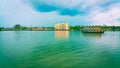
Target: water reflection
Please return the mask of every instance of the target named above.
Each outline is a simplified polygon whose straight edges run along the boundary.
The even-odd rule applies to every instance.
[[[14,31],[14,36],[16,37],[13,37],[17,40],[20,40],[21,34],[21,32],[19,31]]]
[[[69,31],[56,31],[54,32],[55,34],[55,38],[60,39],[68,39],[69,37]]]
[[[90,37],[98,37],[98,38],[102,37],[102,34],[104,33],[81,33],[85,36]]]

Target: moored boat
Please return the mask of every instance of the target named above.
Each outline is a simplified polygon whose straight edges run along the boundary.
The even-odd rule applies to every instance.
[[[81,31],[84,33],[104,33],[104,31],[100,28],[85,28]]]

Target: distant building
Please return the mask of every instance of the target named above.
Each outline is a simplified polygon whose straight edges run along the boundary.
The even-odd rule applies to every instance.
[[[69,26],[68,23],[56,23],[55,25],[54,23],[55,30],[69,30]]]

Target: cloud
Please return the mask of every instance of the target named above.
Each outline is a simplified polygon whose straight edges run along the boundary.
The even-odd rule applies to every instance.
[[[66,7],[67,8],[62,8],[64,7],[58,4],[57,7],[55,4],[59,2],[55,2],[51,0],[51,2],[50,0],[46,1],[41,0],[37,0],[35,1],[31,0],[30,3],[33,9],[34,9],[39,12],[50,12],[55,11],[59,13],[61,15],[67,15],[74,16],[80,13],[79,12],[79,11],[74,8],[75,9],[70,9]],[[51,3],[47,2],[50,1],[50,2]],[[58,1],[60,0],[56,0]],[[53,3],[53,4],[52,5],[52,3]]]
[[[59,14],[62,15],[67,15],[74,16],[80,13],[76,10],[64,9],[63,9],[59,11]]]
[[[79,14],[82,15],[87,14],[89,12],[89,8],[93,7],[93,6],[97,5],[96,2],[100,1],[98,0],[91,0],[93,1],[87,0],[28,0],[28,1],[30,5],[31,7],[32,5],[32,8],[39,12],[48,12],[55,11],[59,13],[57,14],[64,15],[74,16]]]
[[[67,22],[71,24],[69,25],[91,25],[89,24],[98,25],[104,25],[102,24],[111,25],[120,25],[120,13],[119,15],[120,9],[119,11],[120,5],[120,0],[1,0],[0,3],[0,25],[12,26],[16,24],[19,24],[27,26],[47,26],[52,25],[57,22]]]
[[[41,3],[36,3],[36,1],[32,7],[36,10],[42,12],[50,12],[58,9],[57,8],[57,7],[54,6]]]
[[[64,15],[74,16],[77,15],[85,15],[90,13],[88,12],[90,12],[97,7],[103,7],[101,8],[106,7],[112,4],[113,3],[120,2],[119,0],[113,1],[115,0],[91,0],[93,1],[89,0],[27,0],[27,1],[30,5],[31,7],[32,5],[32,8],[39,12],[50,12],[55,11],[59,13],[57,14]]]
[[[35,2],[33,6],[32,6],[35,10],[39,12],[39,11],[42,12],[46,12],[59,11],[57,12],[61,15],[68,15],[73,16],[79,14],[78,10],[74,9],[70,9],[58,7],[55,6],[42,3],[38,3],[37,1],[37,3]]]
[[[91,12],[90,17],[90,19],[92,23],[90,24],[98,25],[102,25],[100,24],[104,25],[102,24],[109,25],[120,25],[120,8],[119,10],[120,6],[120,3],[115,4],[117,3],[113,4],[106,8],[102,9],[98,11],[95,11]]]

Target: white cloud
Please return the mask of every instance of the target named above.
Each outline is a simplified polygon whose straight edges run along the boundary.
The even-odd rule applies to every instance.
[[[70,24],[74,25],[78,24],[82,25],[86,23],[84,22],[87,22],[86,25],[90,24],[101,25],[105,24],[108,25],[120,25],[120,12],[119,14],[120,10],[120,3],[115,4],[111,3],[110,6],[104,7],[101,6],[103,5],[110,2],[110,1],[114,1],[112,0],[37,0],[37,1],[51,5],[56,6],[63,8],[74,9],[74,8],[79,10],[83,10],[88,13],[85,15],[79,15],[73,16],[65,15],[67,16],[58,15],[56,12],[56,11],[44,13],[45,12],[38,12],[34,10],[29,6],[25,3],[27,3],[26,0],[22,1],[24,0],[3,0],[1,1],[0,2],[0,18],[2,18],[3,22],[2,20],[3,24],[5,24],[14,25],[18,23],[22,25],[32,25],[34,26],[39,25],[37,26],[42,25],[50,25],[60,21],[65,22],[67,21],[71,23]],[[91,10],[86,10],[89,8]],[[1,21],[0,23],[1,25]]]
[[[92,11],[90,15],[90,20],[92,23],[90,24],[99,25],[104,25],[102,24],[111,25],[120,25],[120,19],[119,21],[120,17],[120,8],[119,10],[120,6],[120,3],[116,4],[110,6],[106,9],[104,9],[104,8],[98,11],[96,10],[97,11]]]

